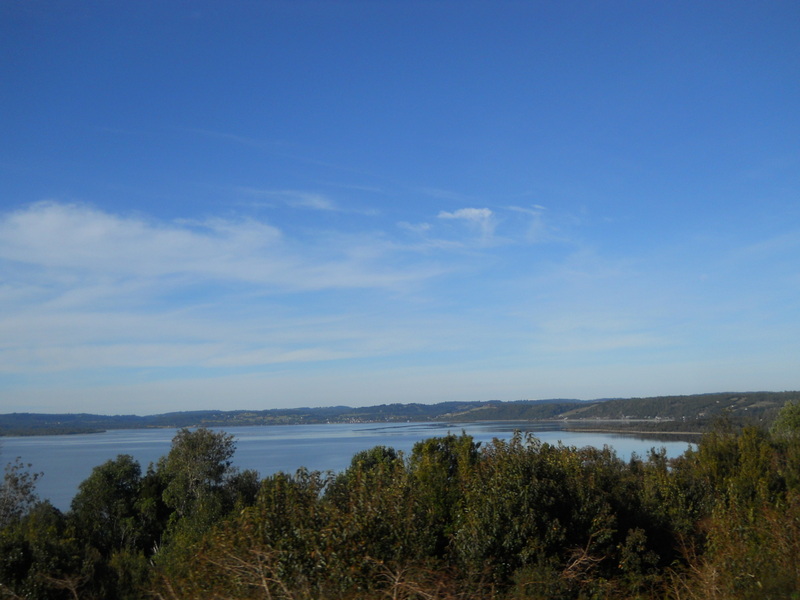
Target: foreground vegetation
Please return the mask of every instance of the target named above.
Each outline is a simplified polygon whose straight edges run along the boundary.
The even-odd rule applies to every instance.
[[[175,599],[204,598],[379,599],[709,598],[796,598],[800,587],[800,403],[788,403],[770,430],[719,424],[703,437],[697,449],[671,461],[658,451],[623,462],[610,450],[545,444],[523,435],[481,446],[465,435],[434,438],[418,443],[407,457],[390,448],[377,447],[356,455],[347,471],[334,475],[303,470],[260,478],[253,471],[237,472],[230,463],[235,447],[231,436],[205,429],[179,431],[168,455],[142,473],[140,465],[126,454],[95,468],[65,514],[34,498],[35,475],[18,462],[8,464],[0,498],[0,598]]]

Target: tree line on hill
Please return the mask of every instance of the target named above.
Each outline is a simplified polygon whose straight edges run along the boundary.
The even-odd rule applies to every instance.
[[[176,412],[145,416],[127,415],[57,414],[16,413],[0,414],[0,435],[37,435],[99,432],[105,430],[162,427],[229,427],[240,426],[361,422],[434,421],[466,422],[483,421],[517,421],[560,420],[572,427],[590,426],[617,429],[626,427],[631,430],[701,432],[721,413],[726,413],[731,420],[740,424],[761,424],[771,421],[786,402],[800,399],[800,392],[748,392],[583,401],[567,399],[471,402],[448,402],[433,404],[387,404],[356,408],[344,406],[309,408],[228,411],[214,410]]]
[[[301,470],[264,477],[231,466],[236,443],[231,435],[205,428],[179,430],[168,454],[145,470],[127,454],[97,466],[81,486],[66,514],[35,498],[35,475],[17,461],[8,464],[0,493],[0,597],[42,599],[327,599],[451,599],[484,598],[494,600],[564,598],[795,598],[800,589],[800,402],[787,402],[770,429],[719,422],[694,449],[672,460],[659,450],[623,462],[612,450],[551,445],[523,435],[482,445],[466,435],[433,438],[417,443],[408,456],[382,445],[355,455],[348,469],[338,474]]]

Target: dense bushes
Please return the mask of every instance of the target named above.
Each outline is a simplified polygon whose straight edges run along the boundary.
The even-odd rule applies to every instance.
[[[792,598],[800,589],[800,441],[786,420],[771,433],[757,429],[734,430],[721,425],[705,436],[697,449],[671,461],[660,451],[622,462],[612,450],[544,444],[532,436],[519,435],[481,446],[465,435],[434,438],[418,443],[409,456],[380,446],[355,455],[348,470],[336,475],[300,470],[295,474],[278,473],[259,481],[253,472],[238,473],[231,465],[233,439],[204,429],[179,432],[168,455],[144,474],[128,455],[98,466],[82,486],[66,515],[43,503],[31,505],[29,495],[0,531],[0,597],[16,598],[284,598],[442,598],[544,599],[549,598]]]

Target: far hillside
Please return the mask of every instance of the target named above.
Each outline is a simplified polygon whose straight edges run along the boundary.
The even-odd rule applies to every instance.
[[[646,431],[702,432],[717,419],[724,418],[736,425],[746,424],[768,426],[786,402],[800,400],[800,392],[731,392],[684,396],[670,396],[643,398],[613,399],[580,406],[564,412],[561,416],[578,427],[611,428],[627,428]]]
[[[340,406],[309,408],[222,411],[218,410],[177,412],[146,416],[126,415],[58,414],[14,413],[0,415],[0,435],[35,435],[89,433],[113,429],[172,428],[205,426],[214,427],[370,422],[397,422],[558,421],[568,428],[591,428],[661,432],[702,432],[715,420],[723,417],[733,424],[752,424],[768,426],[785,403],[791,400],[800,400],[800,392],[731,392],[693,395],[619,399],[600,399],[588,401],[565,399],[502,401],[386,404],[363,407]]]

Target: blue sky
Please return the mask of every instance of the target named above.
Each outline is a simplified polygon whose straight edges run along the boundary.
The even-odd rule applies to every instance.
[[[227,409],[562,397],[589,398],[800,388],[800,4],[793,2],[308,2],[29,2],[0,3],[0,411],[148,413],[208,408]]]

